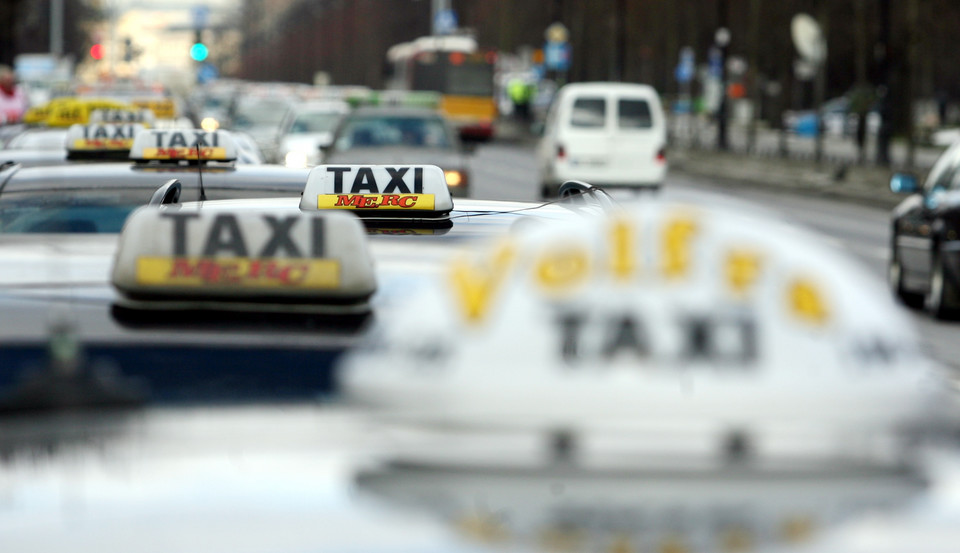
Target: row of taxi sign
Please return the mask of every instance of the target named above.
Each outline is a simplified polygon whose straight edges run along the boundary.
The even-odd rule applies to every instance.
[[[124,102],[107,98],[93,98],[61,97],[52,100],[46,104],[28,109],[23,118],[24,123],[31,125],[45,125],[51,127],[68,127],[75,124],[87,124],[93,122],[112,122],[139,123],[152,127],[156,119],[173,119],[176,115],[172,100],[151,100]],[[97,112],[102,113],[99,120],[92,115]]]
[[[921,354],[917,336],[881,284],[812,236],[770,218],[721,207],[654,200],[594,214],[518,227],[499,242],[445,263],[446,270],[421,273],[428,282],[391,304],[381,305],[366,341],[347,354],[341,378],[349,399],[374,408],[392,434],[381,450],[387,467],[359,480],[373,491],[390,497],[436,498],[432,508],[482,539],[508,540],[537,533],[507,526],[537,519],[552,531],[539,534],[545,546],[627,551],[639,546],[665,551],[736,550],[808,534],[812,525],[832,524],[850,514],[848,504],[889,506],[917,492],[912,444],[921,429],[957,424],[956,402],[940,372]],[[115,259],[112,281],[127,308],[171,308],[361,311],[377,290],[377,277],[362,224],[339,210],[381,219],[385,196],[430,195],[435,217],[448,217],[453,205],[440,169],[426,166],[322,166],[312,169],[299,204],[271,208],[236,201],[140,208],[127,220]],[[723,509],[715,524],[719,543],[696,521],[676,526],[676,505],[705,505],[707,496]],[[602,541],[581,523],[621,500],[628,512],[646,512],[649,528],[640,537],[631,518],[603,516]],[[671,503],[649,488],[670,479],[690,492]],[[553,515],[530,515],[517,506],[527,502]],[[490,513],[513,513],[512,522],[486,517]],[[168,140],[156,131],[143,134],[156,141]],[[422,218],[415,210],[387,209]],[[483,496],[483,511],[475,509],[478,494]]]

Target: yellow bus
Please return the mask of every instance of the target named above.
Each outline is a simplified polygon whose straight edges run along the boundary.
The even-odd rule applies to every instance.
[[[470,140],[489,140],[493,135],[497,111],[494,95],[494,69],[497,55],[495,51],[480,49],[473,37],[461,36],[428,36],[406,43],[397,44],[388,50],[387,57],[389,72],[388,88],[409,91],[431,91],[441,95],[439,109],[458,129],[462,138]]]

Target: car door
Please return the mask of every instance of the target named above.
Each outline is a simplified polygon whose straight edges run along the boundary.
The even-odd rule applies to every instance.
[[[608,137],[608,145],[610,173],[609,177],[610,181],[625,183],[655,183],[662,179],[663,170],[662,165],[658,160],[658,154],[666,143],[665,124],[659,102],[656,98],[637,93],[623,93],[614,96],[612,103],[614,110],[615,127]]]
[[[932,225],[939,197],[949,189],[954,180],[960,176],[960,148],[954,147],[949,150],[937,161],[924,184],[922,192],[897,221],[897,246],[902,264],[908,280],[922,281],[925,289],[931,266]]]

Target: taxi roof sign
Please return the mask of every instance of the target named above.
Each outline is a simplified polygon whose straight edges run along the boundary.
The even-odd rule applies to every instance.
[[[81,125],[77,124],[70,127],[67,132],[66,139],[67,159],[127,159],[136,134],[145,128],[140,124],[115,124],[99,123],[97,124]]]
[[[449,213],[454,206],[443,171],[439,167],[426,165],[321,165],[310,170],[300,204],[300,209],[305,211],[330,210],[348,210],[369,222],[375,220],[395,223],[399,221],[449,224]]]
[[[92,111],[90,115],[90,123],[111,123],[115,124],[130,123],[140,123],[147,127],[152,127],[155,123],[155,115],[151,110],[147,109],[129,108],[131,109],[97,109]]]
[[[464,427],[637,431],[684,427],[703,444],[721,444],[723,433],[743,429],[762,441],[782,431],[886,431],[929,415],[937,396],[921,384],[936,381],[931,363],[922,356],[916,334],[881,282],[813,236],[773,219],[714,206],[653,201],[601,216],[526,226],[494,246],[452,262],[446,271],[405,300],[378,312],[375,350],[360,345],[346,360],[345,389],[356,398],[392,409],[393,416],[442,421]]]
[[[112,283],[124,296],[126,306],[162,309],[194,309],[254,306],[273,306],[280,310],[356,312],[368,310],[366,302],[376,289],[376,281],[363,227],[359,220],[344,213],[305,213],[274,209],[248,209],[237,211],[147,207],[136,210],[128,219],[121,234],[112,272]]]
[[[141,162],[155,161],[176,163],[180,161],[197,162],[219,161],[223,162],[234,161],[238,158],[238,148],[230,133],[222,130],[212,131],[205,131],[201,129],[145,129],[136,134],[130,153],[130,159]]]

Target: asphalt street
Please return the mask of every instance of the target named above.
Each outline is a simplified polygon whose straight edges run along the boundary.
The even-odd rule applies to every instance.
[[[885,279],[889,247],[889,212],[883,209],[851,203],[836,199],[799,195],[777,190],[768,191],[752,186],[739,186],[728,181],[718,183],[705,178],[691,177],[669,172],[663,192],[669,196],[680,197],[722,195],[755,203],[783,214],[786,218],[820,233],[826,241],[847,252],[864,264],[876,278]],[[539,185],[534,146],[527,143],[495,143],[479,147],[472,158],[473,198],[537,201]],[[916,313],[914,319],[930,355],[960,372],[960,321],[937,322],[922,313]]]

